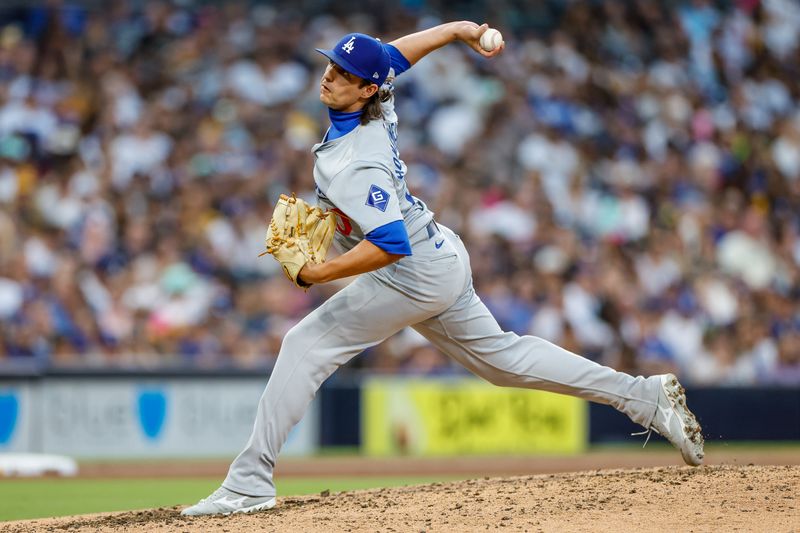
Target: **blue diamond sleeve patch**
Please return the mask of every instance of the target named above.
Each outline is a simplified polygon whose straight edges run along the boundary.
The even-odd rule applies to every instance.
[[[370,187],[366,205],[368,206],[376,208],[383,212],[385,212],[390,196],[386,191],[374,184]]]

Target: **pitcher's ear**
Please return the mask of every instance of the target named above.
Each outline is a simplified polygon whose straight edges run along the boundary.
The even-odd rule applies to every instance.
[[[378,85],[373,83],[366,86],[362,88],[362,97],[366,98],[367,99],[371,98],[379,89]]]

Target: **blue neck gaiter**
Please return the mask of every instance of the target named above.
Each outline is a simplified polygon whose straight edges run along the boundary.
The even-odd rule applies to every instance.
[[[337,111],[329,108],[328,111],[331,122],[331,126],[327,134],[325,141],[331,141],[341,137],[350,132],[358,126],[360,122],[360,118],[363,110],[359,110],[354,112],[348,113]]]

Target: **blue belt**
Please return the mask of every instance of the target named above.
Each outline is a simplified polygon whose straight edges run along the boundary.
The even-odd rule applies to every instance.
[[[435,235],[440,232],[440,231],[437,224],[436,224],[435,220],[432,219],[425,228],[429,239],[433,237]]]

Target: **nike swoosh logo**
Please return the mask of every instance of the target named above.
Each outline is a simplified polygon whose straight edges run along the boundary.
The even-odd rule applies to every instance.
[[[438,249],[443,245],[444,241],[445,240],[441,240],[441,241],[435,243],[435,248]]]

